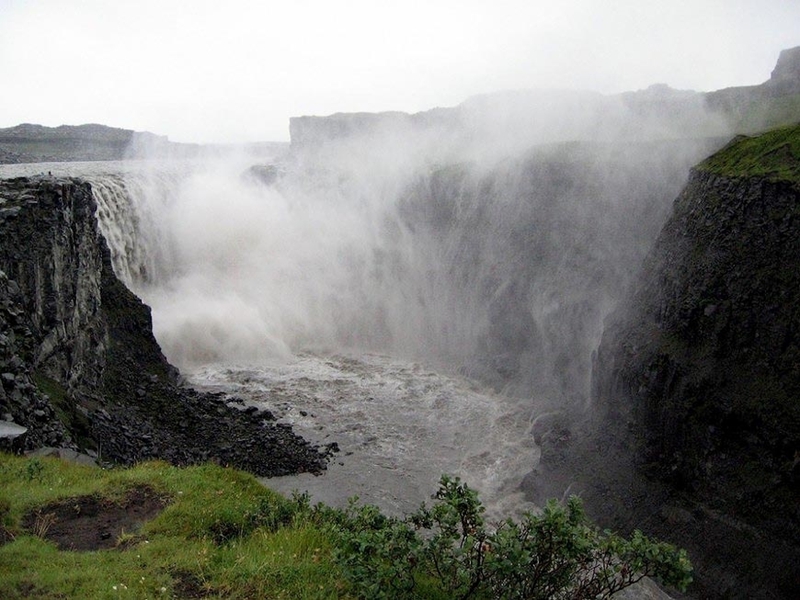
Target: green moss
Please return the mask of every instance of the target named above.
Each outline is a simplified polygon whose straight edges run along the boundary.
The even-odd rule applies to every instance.
[[[39,391],[49,397],[57,410],[62,409],[67,400],[67,391],[60,383],[38,372],[33,375],[33,380]]]
[[[32,379],[39,392],[49,397],[57,416],[74,438],[79,447],[86,449],[96,449],[96,443],[91,437],[91,425],[87,416],[80,411],[66,389],[57,381],[40,372],[34,372]]]
[[[698,165],[698,170],[734,177],[750,177],[757,176],[771,179],[800,183],[800,124],[797,124],[772,130],[755,137],[739,136],[724,148]]]

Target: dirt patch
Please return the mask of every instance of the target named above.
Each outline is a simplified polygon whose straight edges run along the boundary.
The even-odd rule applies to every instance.
[[[195,574],[185,570],[179,570],[172,573],[174,589],[177,598],[189,600],[208,598],[209,592],[204,586],[199,577]]]
[[[14,539],[13,535],[9,532],[0,524],[0,546],[11,541]]]
[[[159,494],[149,487],[140,487],[132,490],[121,500],[112,500],[95,496],[83,496],[62,500],[39,508],[25,516],[23,520],[23,527],[32,533],[55,543],[60,550],[89,551],[116,547],[121,534],[136,533],[144,523],[158,515],[167,503]]]

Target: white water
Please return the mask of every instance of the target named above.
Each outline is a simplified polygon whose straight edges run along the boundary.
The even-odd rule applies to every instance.
[[[408,348],[415,337],[424,336],[424,322],[403,322],[405,290],[386,290],[387,281],[368,271],[382,240],[362,238],[365,230],[378,216],[375,204],[359,213],[345,204],[366,202],[342,193],[333,201],[306,189],[292,197],[256,187],[238,178],[244,166],[182,162],[154,165],[144,162],[17,165],[0,167],[0,176],[31,175],[49,171],[55,176],[80,176],[92,182],[102,231],[110,244],[115,272],[152,307],[155,333],[167,355],[198,388],[221,391],[268,410],[309,440],[323,444],[336,442],[340,448],[325,474],[272,479],[267,484],[281,491],[308,490],[314,499],[341,506],[353,495],[395,513],[407,512],[430,498],[442,473],[457,475],[479,490],[494,516],[529,508],[518,488],[523,476],[534,467],[539,456],[531,435],[532,403],[505,397],[468,380],[433,370],[421,363],[366,352],[340,353],[347,339],[379,346],[390,326]],[[399,322],[375,327],[377,314],[387,315]],[[355,322],[364,315],[373,325]]]
[[[518,485],[539,460],[530,429],[539,412],[580,407],[588,397],[592,352],[599,342],[603,322],[645,252],[699,147],[666,146],[656,155],[654,147],[600,146],[582,149],[567,145],[499,164],[440,169],[415,146],[404,149],[393,139],[339,146],[328,152],[276,162],[281,175],[272,185],[243,176],[253,158],[201,161],[44,164],[0,167],[0,175],[43,173],[84,177],[93,184],[101,229],[109,242],[115,273],[152,308],[154,332],[166,355],[195,385],[224,391],[271,410],[315,442],[337,442],[341,449],[325,476],[273,482],[286,492],[297,485],[336,505],[352,494],[392,511],[407,511],[431,495],[442,472],[459,475],[483,493],[495,514],[507,514],[525,506]],[[480,376],[495,392],[462,378],[458,374]]]
[[[248,404],[270,409],[280,421],[293,424],[295,431],[310,440],[324,444],[336,441],[340,448],[323,476],[306,475],[268,480],[268,486],[288,493],[297,488],[309,490],[315,499],[342,506],[351,495],[358,495],[362,501],[377,504],[394,513],[408,512],[430,498],[442,473],[458,475],[480,490],[482,497],[497,516],[528,507],[518,489],[522,477],[534,466],[538,456],[531,431],[533,414],[521,410],[518,402],[490,392],[473,382],[436,373],[420,364],[372,354],[321,356],[303,353],[282,364],[252,368],[211,366],[191,371],[191,380],[202,389],[227,392],[245,399]]]

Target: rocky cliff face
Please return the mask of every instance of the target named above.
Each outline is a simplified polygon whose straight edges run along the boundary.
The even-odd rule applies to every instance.
[[[767,85],[772,88],[774,93],[783,95],[800,93],[800,46],[795,48],[783,50],[780,54],[775,68],[772,73]]]
[[[229,406],[221,397],[200,394],[180,386],[177,371],[167,363],[152,335],[150,310],[117,279],[112,270],[108,247],[98,231],[90,185],[77,180],[48,178],[0,180],[0,358],[3,367],[0,418],[28,427],[25,447],[71,444],[99,453],[104,459],[125,463],[150,458],[163,458],[180,464],[215,459],[265,476],[324,469],[324,455],[285,428],[274,425],[270,414]]]
[[[800,126],[773,132],[755,140],[741,139],[700,165],[692,174],[630,294],[608,322],[596,360],[594,404],[601,412],[596,431],[605,452],[612,448],[633,454],[639,471],[666,485],[666,492],[690,510],[682,528],[660,524],[677,543],[700,546],[705,554],[706,579],[727,560],[738,573],[717,571],[712,593],[719,594],[729,585],[733,594],[742,597],[791,597],[800,587],[800,578],[796,568],[800,536],[800,266]],[[701,531],[706,540],[695,539]]]

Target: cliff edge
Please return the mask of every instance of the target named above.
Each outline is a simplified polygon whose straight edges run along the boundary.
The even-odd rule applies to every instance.
[[[0,180],[0,417],[1,421],[28,429],[24,436],[14,441],[17,449],[30,449],[45,445],[77,447],[98,454],[104,460],[126,464],[157,457],[180,465],[212,460],[267,476],[325,469],[325,454],[292,433],[289,428],[274,424],[272,414],[230,404],[220,396],[198,393],[181,385],[177,371],[167,362],[153,336],[150,310],[118,280],[112,269],[108,247],[98,229],[90,184],[78,180],[43,177]]]
[[[638,470],[666,487],[666,492],[689,508],[684,529],[664,524],[678,544],[704,531],[709,571],[727,593],[747,597],[791,597],[800,587],[797,559],[800,554],[800,289],[800,126],[791,126],[751,138],[741,136],[695,168],[630,293],[608,322],[595,364],[594,402],[599,414],[594,430],[606,452],[632,453]],[[715,570],[727,561],[738,576]],[[759,556],[759,543],[767,548]]]

